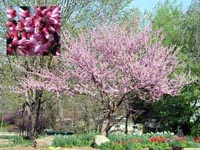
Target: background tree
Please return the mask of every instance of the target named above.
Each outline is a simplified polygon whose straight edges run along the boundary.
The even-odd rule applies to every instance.
[[[160,3],[155,6],[155,10],[152,14],[152,18],[150,18],[153,24],[154,31],[155,30],[163,29],[163,34],[165,34],[165,39],[163,44],[168,45],[174,45],[181,46],[181,42],[180,40],[182,36],[181,30],[181,26],[180,25],[183,19],[183,14],[181,4],[179,3],[175,0],[164,0],[166,1],[162,4]],[[180,38],[177,38],[178,37]]]
[[[176,1],[165,1],[165,3],[158,5],[156,10],[153,15],[152,22],[153,22],[153,26],[155,30],[161,28],[166,36],[165,44],[181,46],[180,52],[178,56],[180,60],[187,62],[186,67],[187,72],[191,71],[190,73],[195,76],[199,77],[199,43],[198,45],[199,38],[198,34],[199,26],[199,1],[194,0],[191,4],[189,8],[186,12],[183,12],[180,4],[176,3]],[[151,115],[155,115],[159,118],[164,118],[169,121],[166,125],[165,130],[172,130],[176,132],[179,125],[181,127],[185,134],[190,134],[195,132],[197,133],[195,129],[199,129],[199,123],[198,125],[199,115],[199,80],[192,85],[184,89],[181,95],[173,98],[168,96],[163,98],[163,100],[157,103],[152,108],[153,113]],[[158,104],[160,109],[157,109]],[[195,116],[195,120],[193,117],[191,116]]]
[[[22,78],[27,78],[31,75],[26,73],[29,72],[33,72],[33,68],[37,69],[39,72],[40,68],[39,66],[45,66],[45,61],[49,61],[48,60],[47,58],[43,59],[38,58],[37,59],[33,58],[15,59],[11,58],[12,60],[11,62],[7,63],[5,63],[5,65],[9,65],[11,70],[10,69],[9,76],[10,74],[12,78],[8,78],[10,82],[9,81],[7,85],[4,84],[4,90],[7,91],[12,94],[13,93],[18,93],[17,95],[26,98],[21,100],[21,107],[24,109],[22,110],[27,112],[27,115],[28,119],[31,123],[30,128],[30,133],[27,134],[32,138],[32,137],[36,136],[37,130],[36,132],[37,126],[37,121],[40,115],[41,106],[42,100],[43,91],[37,89],[33,89],[29,90],[25,87],[22,88],[24,88],[22,92],[21,87],[23,86],[19,84]],[[19,106],[18,109],[20,108]]]

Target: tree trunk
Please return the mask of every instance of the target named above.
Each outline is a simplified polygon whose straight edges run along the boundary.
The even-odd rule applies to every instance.
[[[63,109],[61,102],[61,100],[57,94],[57,106],[59,118],[59,128],[62,129],[63,129],[64,125],[63,126],[64,122],[64,118]]]
[[[41,103],[41,99],[39,99],[37,104],[36,117],[34,129],[35,135],[37,135],[37,131],[39,119],[40,113]]]
[[[88,101],[87,99],[84,105],[84,110],[85,108],[84,113],[84,122],[85,126],[84,129],[86,133],[89,133],[90,131],[90,120],[89,113],[90,115],[88,108]]]
[[[30,124],[31,122],[30,126],[30,130],[29,139],[34,140],[36,137],[35,128],[34,128],[36,123],[35,122],[36,118],[36,114],[32,113],[31,117],[30,118]]]
[[[107,136],[108,134],[108,130],[110,125],[111,117],[111,112],[108,112],[104,117],[103,123],[101,129],[101,135]]]
[[[125,94],[121,97],[121,99],[115,104],[116,103],[112,103],[112,101],[108,101],[110,102],[106,104],[109,104],[105,106],[104,109],[106,112],[105,111],[104,116],[103,123],[101,129],[101,135],[107,136],[108,135],[108,131],[109,131],[111,127],[110,122],[111,124],[111,116],[120,106],[124,101],[127,94],[128,96],[129,92]],[[104,103],[103,104],[104,106]]]
[[[44,91],[38,90],[36,90],[35,102],[36,104],[34,109],[33,107],[34,112],[33,110],[33,117],[34,115],[33,120],[34,118],[33,123],[33,127],[32,125],[33,131],[33,138],[37,137],[38,133],[37,130],[39,118],[41,106],[41,100],[43,92]]]
[[[2,133],[3,123],[4,119],[3,114],[2,112],[1,117],[1,130],[0,130]]]
[[[126,116],[125,129],[125,134],[129,133],[128,132],[128,122],[130,114],[131,113],[127,112]]]
[[[30,130],[28,135],[29,139],[33,139],[32,140],[36,138],[38,134],[37,130],[39,117],[40,113],[41,105],[41,100],[43,92],[44,91],[38,90],[33,91],[36,92],[32,95],[34,95],[33,98],[34,101],[33,101],[31,105],[29,103],[28,107],[30,126]]]
[[[76,133],[76,108],[74,98],[73,100],[73,123],[72,121],[73,125],[73,132]]]
[[[27,137],[31,138],[30,137],[31,133],[31,122],[32,118],[31,120],[32,115],[31,108],[31,104],[29,100],[29,98],[28,89],[25,93],[25,97],[26,101],[23,107],[25,108],[23,109],[27,111],[27,113],[28,123],[26,124],[30,124],[27,129]],[[24,115],[23,118],[25,117]]]

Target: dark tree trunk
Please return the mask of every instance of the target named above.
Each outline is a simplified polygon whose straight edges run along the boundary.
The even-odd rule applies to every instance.
[[[35,139],[38,135],[38,134],[37,130],[39,117],[40,113],[41,105],[41,100],[43,92],[40,90],[36,90],[35,93],[35,100],[31,106],[31,113],[29,117],[30,121],[30,129],[29,136],[28,134],[29,139]]]
[[[120,100],[116,103],[113,103],[111,100],[108,104],[107,102],[105,107],[104,108],[104,109],[106,112],[105,111],[104,116],[103,123],[101,129],[101,135],[107,136],[110,129],[112,125],[111,124],[111,115],[116,112],[116,111],[121,105],[125,100],[126,96],[130,93],[129,92],[125,94],[119,99]],[[105,105],[104,102],[103,104]]]
[[[127,112],[126,116],[125,129],[125,134],[129,133],[128,132],[128,122],[130,114],[130,112]]]
[[[85,111],[84,115],[85,129],[84,129],[86,133],[89,133],[90,129],[90,120],[88,108],[88,103],[86,99],[86,102],[84,106],[85,106],[84,109],[85,107],[84,113]]]
[[[64,118],[63,109],[62,105],[61,100],[58,95],[57,98],[57,106],[59,118],[59,128],[62,129],[63,129],[64,125]]]
[[[38,102],[37,107],[36,118],[35,123],[34,132],[38,132],[37,131],[39,120],[40,113],[41,105],[41,99],[39,99]]]
[[[30,118],[30,124],[31,122],[30,127],[30,132],[28,136],[30,137],[28,138],[34,140],[36,138],[35,127],[34,129],[35,125],[36,116],[33,112]]]

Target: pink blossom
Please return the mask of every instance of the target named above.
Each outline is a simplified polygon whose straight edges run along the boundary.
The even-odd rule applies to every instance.
[[[7,18],[10,19],[16,17],[16,10],[12,8],[11,8],[6,11],[7,15]]]
[[[20,16],[25,18],[30,16],[29,11],[28,10],[24,10],[21,8],[19,8],[19,14]]]
[[[41,6],[37,6],[39,7],[34,7],[36,13],[30,14],[29,10],[24,10],[20,7],[18,13],[12,8],[7,11],[8,14],[10,14],[10,20],[12,17],[12,20],[7,22],[8,33],[7,38],[9,44],[7,44],[8,52],[9,55],[47,55],[45,54],[59,55],[60,52],[59,47],[60,49],[60,35],[61,19],[60,14],[61,16],[61,7],[59,6],[47,6],[49,7]],[[15,19],[13,19],[13,17],[17,16],[17,15],[21,17],[19,20]],[[58,48],[57,50],[51,51],[49,50],[53,47]],[[52,42],[56,39],[57,40],[56,42]],[[14,35],[13,34],[13,33],[18,33]]]
[[[115,99],[118,97],[122,97],[124,94],[132,91],[142,99],[149,101],[159,100],[161,96],[165,94],[174,95],[178,94],[184,85],[190,83],[185,76],[177,75],[172,79],[168,76],[172,74],[173,75],[179,64],[174,47],[166,47],[162,46],[162,38],[153,42],[151,40],[160,37],[160,31],[153,33],[151,24],[142,31],[137,33],[127,31],[127,28],[119,25],[113,25],[112,27],[104,26],[90,31],[86,34],[81,32],[78,36],[78,39],[73,39],[68,32],[64,35],[67,40],[67,45],[64,46],[70,50],[66,52],[64,59],[69,59],[75,68],[73,73],[80,83],[79,90],[88,94],[94,93],[95,89],[103,92]]]
[[[5,24],[9,27],[12,27],[13,25],[13,23],[12,22],[8,22]]]

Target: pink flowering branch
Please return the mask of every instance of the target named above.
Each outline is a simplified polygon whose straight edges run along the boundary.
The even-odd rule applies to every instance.
[[[29,10],[24,10],[20,7],[18,12],[12,7],[7,10],[7,15],[8,21],[6,25],[7,25],[7,54],[10,55],[60,55],[60,39],[61,17],[61,7],[59,6],[39,6],[33,8],[35,12],[32,15]],[[16,18],[19,17],[20,19]],[[31,6],[30,9],[32,9]]]
[[[65,46],[68,51],[63,56],[63,60],[68,59],[74,67],[72,73],[78,81],[75,89],[79,92],[100,98],[102,92],[108,97],[113,100],[119,99],[128,93],[133,92],[142,99],[151,102],[159,99],[165,94],[173,95],[178,95],[184,86],[194,81],[192,78],[186,78],[186,74],[176,74],[176,69],[181,66],[177,56],[178,50],[173,47],[166,47],[162,46],[162,42],[164,39],[160,31],[153,33],[151,25],[145,28],[144,30],[137,32],[130,30],[134,27],[127,28],[126,26],[113,25],[112,27],[105,26],[92,30],[90,30],[86,33],[80,33],[76,39],[72,37],[68,31],[65,35]]]
[[[20,70],[26,74],[26,77],[22,77],[18,80],[21,80],[17,83],[19,84],[18,89],[18,93],[25,93],[25,92],[33,89],[38,90],[47,91],[52,92],[58,95],[59,95],[62,93],[66,94],[71,96],[74,95],[73,89],[71,85],[71,81],[72,75],[71,77],[70,72],[64,71],[62,71],[62,67],[57,68],[59,69],[54,68],[53,70],[38,68],[35,63],[31,66],[29,66],[29,70],[31,70],[32,71],[28,71],[22,67],[18,65],[15,65],[16,68]],[[52,61],[55,63],[58,63],[59,58],[54,57]],[[61,76],[65,78],[65,80],[61,80]]]
[[[77,38],[72,37],[69,32],[65,32],[65,38],[64,45],[67,50],[61,58],[64,68],[62,71],[56,70],[52,72],[46,71],[38,74],[41,78],[45,78],[47,86],[43,85],[42,88],[52,91],[70,91],[76,93],[88,94],[100,99],[103,93],[110,99],[119,99],[125,95],[126,93],[133,92],[142,99],[148,101],[152,101],[159,100],[165,93],[173,96],[179,94],[182,88],[193,81],[186,78],[185,74],[176,74],[176,70],[180,64],[177,57],[177,50],[172,47],[165,47],[161,45],[164,38],[159,31],[157,33],[153,33],[151,25],[147,27],[143,30],[138,32],[131,31],[132,26],[128,31],[126,26],[113,25],[112,27],[104,26],[94,30],[90,30],[86,33],[80,33]],[[71,82],[72,79],[75,82]]]

